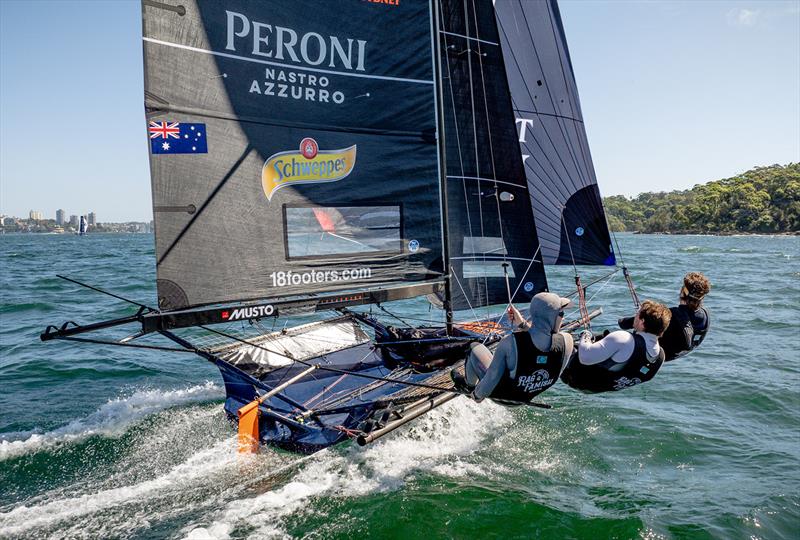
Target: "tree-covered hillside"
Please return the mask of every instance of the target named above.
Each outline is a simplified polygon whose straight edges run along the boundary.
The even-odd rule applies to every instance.
[[[755,168],[735,177],[710,182],[685,191],[643,193],[632,199],[622,196],[605,197],[604,202],[610,225],[616,231],[664,232],[683,233],[733,233],[738,232],[771,233],[800,232],[800,162],[784,166],[776,165]]]

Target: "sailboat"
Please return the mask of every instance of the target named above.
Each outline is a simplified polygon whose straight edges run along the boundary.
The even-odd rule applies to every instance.
[[[545,264],[616,264],[592,166],[562,25],[555,1],[424,0],[390,3],[321,1],[301,8],[292,0],[264,2],[200,0],[142,0],[146,115],[155,224],[157,305],[145,305],[67,278],[135,305],[135,314],[83,326],[72,322],[46,328],[42,340],[71,340],[194,354],[218,366],[226,388],[225,412],[238,426],[242,448],[252,452],[260,443],[307,454],[352,438],[366,445],[459,395],[448,376],[475,340],[492,346],[511,330],[506,317],[483,312],[490,307],[526,302],[548,287]],[[425,297],[442,311],[443,324],[410,324],[411,317],[392,312],[392,301]],[[567,326],[577,328],[598,314],[585,307],[585,288],[576,276],[582,318]],[[133,325],[136,331],[119,339],[84,334]]]

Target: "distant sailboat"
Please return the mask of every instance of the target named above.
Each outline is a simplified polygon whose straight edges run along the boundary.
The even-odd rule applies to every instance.
[[[79,229],[78,234],[81,236],[85,235],[87,231],[87,222],[86,217],[82,215],[81,217],[80,215]]]

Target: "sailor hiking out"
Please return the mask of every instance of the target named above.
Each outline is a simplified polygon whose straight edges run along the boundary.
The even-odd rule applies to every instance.
[[[670,308],[671,318],[668,328],[659,339],[659,343],[665,354],[665,361],[670,361],[684,356],[696,348],[703,342],[710,326],[710,319],[708,311],[702,304],[704,298],[710,291],[711,285],[707,277],[699,272],[690,272],[685,275],[679,297],[679,306]],[[623,329],[633,329],[634,317],[619,319],[619,326]]]
[[[671,318],[670,310],[665,306],[653,301],[648,300],[643,302],[633,322],[633,332],[621,330],[610,333],[597,342],[593,342],[594,338],[591,332],[586,330],[581,334],[577,352],[571,359],[561,377],[564,382],[575,389],[590,393],[613,391],[619,390],[651,380],[664,362],[665,354],[658,341],[668,326]]]
[[[536,396],[551,387],[557,381],[573,350],[573,339],[571,335],[559,331],[564,314],[563,310],[570,301],[555,294],[543,292],[535,295],[530,304],[531,323],[525,320],[513,306],[509,306],[508,315],[515,327],[515,331],[501,340],[493,354],[483,344],[473,343],[465,367],[466,378],[451,371],[454,382],[458,388],[471,392],[470,397],[479,402],[487,397],[500,402],[529,402]]]

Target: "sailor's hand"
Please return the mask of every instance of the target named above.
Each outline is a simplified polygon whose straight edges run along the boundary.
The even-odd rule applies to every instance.
[[[580,341],[582,341],[586,340],[590,342],[593,342],[594,338],[593,334],[590,330],[586,329],[585,329],[581,332],[580,337]]]
[[[508,316],[514,327],[516,327],[526,322],[519,311],[512,305],[510,305],[507,311]]]

